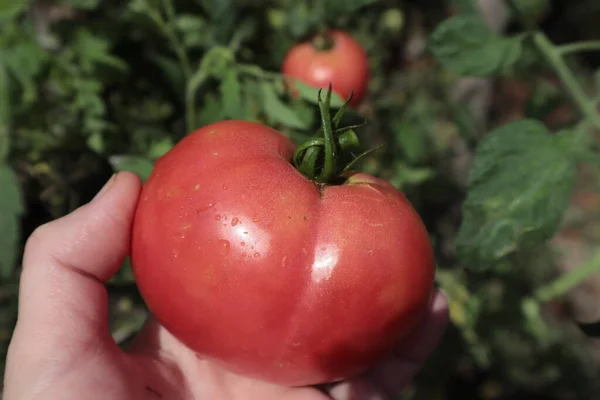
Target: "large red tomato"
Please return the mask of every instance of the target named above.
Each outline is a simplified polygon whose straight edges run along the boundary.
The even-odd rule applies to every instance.
[[[351,173],[341,185],[317,184],[303,176],[290,162],[295,146],[279,132],[257,123],[237,121],[223,121],[206,126],[187,136],[158,161],[142,192],[135,218],[132,243],[132,265],[139,288],[149,308],[159,322],[191,349],[237,373],[290,386],[314,384],[341,379],[362,371],[374,363],[421,321],[428,307],[434,279],[434,260],[428,235],[418,215],[404,196],[387,182],[363,173]]]
[[[331,48],[319,49],[311,42],[303,42],[296,45],[289,50],[283,62],[282,73],[286,76],[296,78],[307,85],[317,88],[327,88],[331,81],[334,92],[344,99],[348,98],[353,90],[354,95],[350,105],[358,106],[366,93],[369,76],[369,67],[367,55],[362,47],[348,33],[337,30],[330,31]]]

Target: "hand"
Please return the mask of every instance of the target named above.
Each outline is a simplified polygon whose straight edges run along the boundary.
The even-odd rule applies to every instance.
[[[314,388],[289,388],[252,380],[229,373],[209,362],[200,359],[155,322],[150,319],[128,349],[123,352],[114,341],[108,329],[108,297],[104,284],[118,269],[129,251],[131,225],[141,186],[139,179],[132,174],[124,172],[114,176],[93,201],[64,217],[38,228],[28,240],[24,255],[19,301],[18,321],[9,349],[5,377],[4,400],[52,399],[109,399],[113,400],[150,399],[270,400],[383,399],[390,398],[405,386],[437,343],[447,323],[447,307],[445,297],[437,291],[428,318],[419,332],[404,341],[388,359],[361,376],[330,386],[327,391]]]

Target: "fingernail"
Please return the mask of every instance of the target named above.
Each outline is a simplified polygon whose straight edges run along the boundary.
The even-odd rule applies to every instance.
[[[114,183],[118,174],[119,173],[114,173],[111,177],[105,184],[102,188],[95,196],[92,201],[94,201],[102,197],[103,194],[107,192]]]

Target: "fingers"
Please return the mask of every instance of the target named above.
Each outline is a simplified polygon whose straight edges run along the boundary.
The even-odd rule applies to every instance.
[[[436,291],[432,300],[430,314],[420,329],[402,341],[397,351],[388,359],[384,361],[365,374],[353,379],[335,385],[329,392],[330,396],[335,400],[385,400],[395,398],[407,385],[413,378],[431,353],[438,344],[445,330],[448,320],[448,308],[446,296],[440,291]]]
[[[40,227],[31,236],[26,244],[20,285],[18,318],[8,362],[20,363],[30,355],[37,358],[52,357],[58,360],[69,357],[71,353],[80,353],[97,343],[111,339],[107,326],[107,294],[103,283],[117,271],[129,251],[130,230],[135,208],[141,187],[139,179],[131,173],[120,173],[112,178],[93,201],[70,214]]]

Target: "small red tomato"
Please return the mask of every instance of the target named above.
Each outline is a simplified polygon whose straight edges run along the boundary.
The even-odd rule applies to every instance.
[[[281,133],[258,123],[241,121],[223,121],[200,128],[184,138],[159,160],[143,189],[135,216],[132,243],[132,267],[141,293],[154,317],[183,343],[202,357],[214,361],[236,373],[288,386],[310,385],[342,379],[365,370],[383,357],[422,320],[428,309],[434,278],[434,260],[428,234],[419,216],[401,192],[385,181],[363,173],[351,173],[339,184],[315,183],[299,172],[291,162],[295,145]]]
[[[353,91],[354,95],[350,105],[357,106],[366,94],[369,76],[369,67],[367,55],[362,47],[348,33],[337,30],[329,32],[330,48],[324,49],[319,49],[311,42],[303,42],[296,45],[289,50],[283,62],[282,73],[286,76],[296,78],[308,86],[325,89],[331,84],[334,92],[343,99],[347,99]]]

